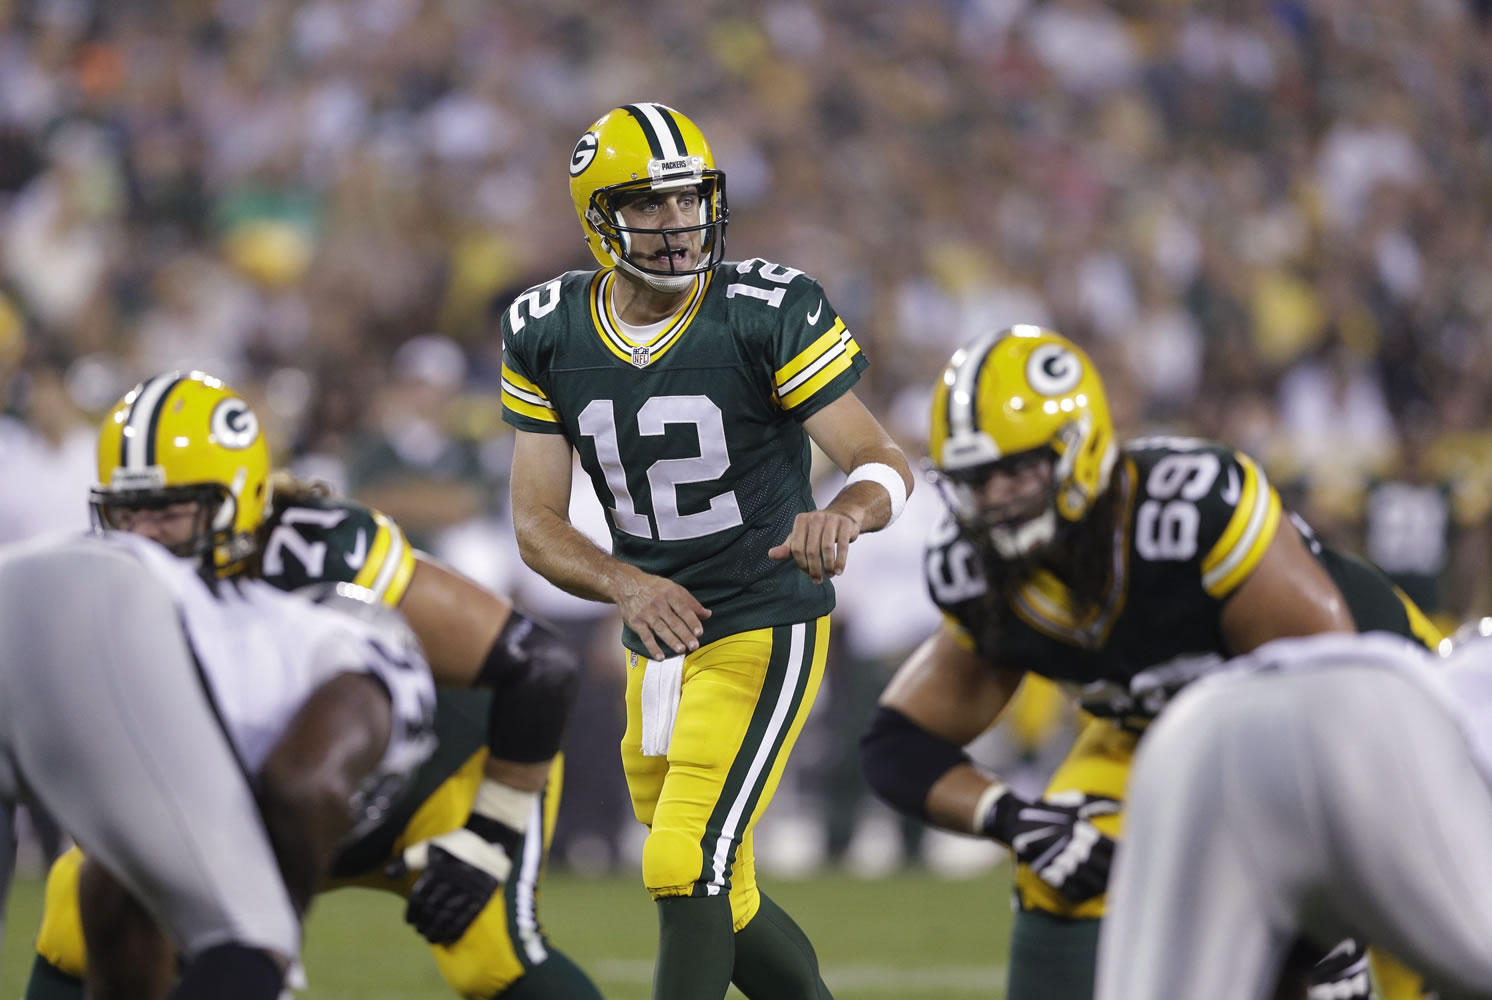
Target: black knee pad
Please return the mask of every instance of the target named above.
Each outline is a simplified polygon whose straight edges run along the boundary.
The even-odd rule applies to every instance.
[[[267,951],[238,944],[224,944],[209,949],[189,962],[170,1000],[278,1000],[283,985],[284,975],[275,959]]]

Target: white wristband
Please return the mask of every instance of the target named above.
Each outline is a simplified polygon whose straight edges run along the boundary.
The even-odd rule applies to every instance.
[[[846,486],[859,482],[871,482],[880,485],[888,494],[891,510],[887,525],[891,524],[897,519],[904,508],[907,500],[907,489],[904,480],[896,470],[883,463],[866,463],[855,467],[848,475]]]
[[[521,832],[527,829],[538,795],[534,792],[521,791],[485,777],[479,786],[472,811]]]
[[[1009,791],[1008,786],[1001,782],[997,781],[988,786],[980,796],[976,803],[973,816],[972,829],[975,834],[982,833],[985,821],[996,801]]]

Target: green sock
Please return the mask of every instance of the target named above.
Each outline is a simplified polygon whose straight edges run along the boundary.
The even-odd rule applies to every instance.
[[[660,929],[658,955],[653,984],[652,1000],[723,1000],[730,983],[734,959],[733,919],[728,895],[692,897],[668,897],[657,901]]]
[[[760,909],[748,924],[735,934],[735,964],[732,982],[750,1000],[832,1000],[832,996],[820,975],[818,958],[807,936],[785,911],[762,892]]]
[[[1100,920],[1095,919],[1069,920],[1036,911],[1024,910],[1017,913],[1012,929],[1007,1000],[1091,1000],[1094,994]]]
[[[564,953],[549,946],[546,959],[526,972],[522,977],[492,1000],[604,1000],[603,995],[586,974]]]
[[[35,959],[29,981],[24,996],[24,1000],[84,1000],[84,986],[82,981],[61,971],[38,954]]]

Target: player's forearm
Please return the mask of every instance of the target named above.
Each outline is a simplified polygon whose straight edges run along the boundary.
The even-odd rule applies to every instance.
[[[484,766],[484,776],[490,780],[523,792],[535,793],[541,791],[544,787],[553,763],[553,758],[539,763],[522,763],[489,757]]]
[[[897,484],[854,479],[856,469],[877,466],[890,470],[900,479],[904,492],[900,492],[898,508],[910,494],[915,484],[908,462],[900,449],[893,446],[878,446],[857,451],[849,471],[852,478],[826,508],[856,520],[862,533],[877,531],[887,526],[893,518],[894,510],[891,495]]]
[[[521,557],[527,565],[557,587],[580,598],[606,603],[616,603],[616,595],[634,569],[602,550],[566,520],[547,510],[514,512],[515,533]]]
[[[881,799],[905,814],[959,833],[980,833],[975,816],[984,793],[994,783],[975,768],[962,747],[922,727],[898,709],[883,705],[876,711],[861,741],[861,765],[868,783]]]
[[[999,783],[970,764],[960,764],[950,770],[932,786],[928,793],[925,807],[929,823],[955,832],[980,835],[984,832],[981,827],[982,817],[981,800],[985,793]]]

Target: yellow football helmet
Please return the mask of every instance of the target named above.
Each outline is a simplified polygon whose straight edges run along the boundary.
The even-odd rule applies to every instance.
[[[257,416],[246,401],[217,378],[195,371],[160,374],[138,385],[114,406],[102,423],[98,440],[98,483],[89,493],[96,528],[104,531],[118,527],[120,510],[161,507],[191,501],[199,502],[197,531],[191,539],[171,548],[180,555],[201,556],[219,573],[236,572],[257,549],[256,535],[267,515],[271,500],[271,459]]]
[[[728,213],[724,172],[716,168],[710,146],[698,127],[680,112],[658,103],[637,103],[610,110],[590,126],[574,147],[569,167],[572,198],[591,251],[603,267],[618,266],[661,291],[679,291],[689,286],[692,276],[708,271],[723,260]],[[699,191],[699,217],[696,225],[662,230],[628,226],[617,207],[624,196],[641,191],[668,191],[692,185]],[[661,232],[666,240],[702,231],[700,259],[692,269],[649,268],[632,257],[631,234]]]
[[[1035,554],[1056,539],[1060,525],[1081,522],[1108,484],[1118,451],[1102,381],[1095,366],[1083,350],[1063,336],[1033,325],[1019,325],[981,336],[955,353],[934,390],[929,452],[938,483],[964,530],[991,544],[1000,556],[1011,560]],[[1018,523],[992,518],[980,499],[980,488],[993,473],[1045,458],[1051,462],[1051,492],[1043,512]]]

